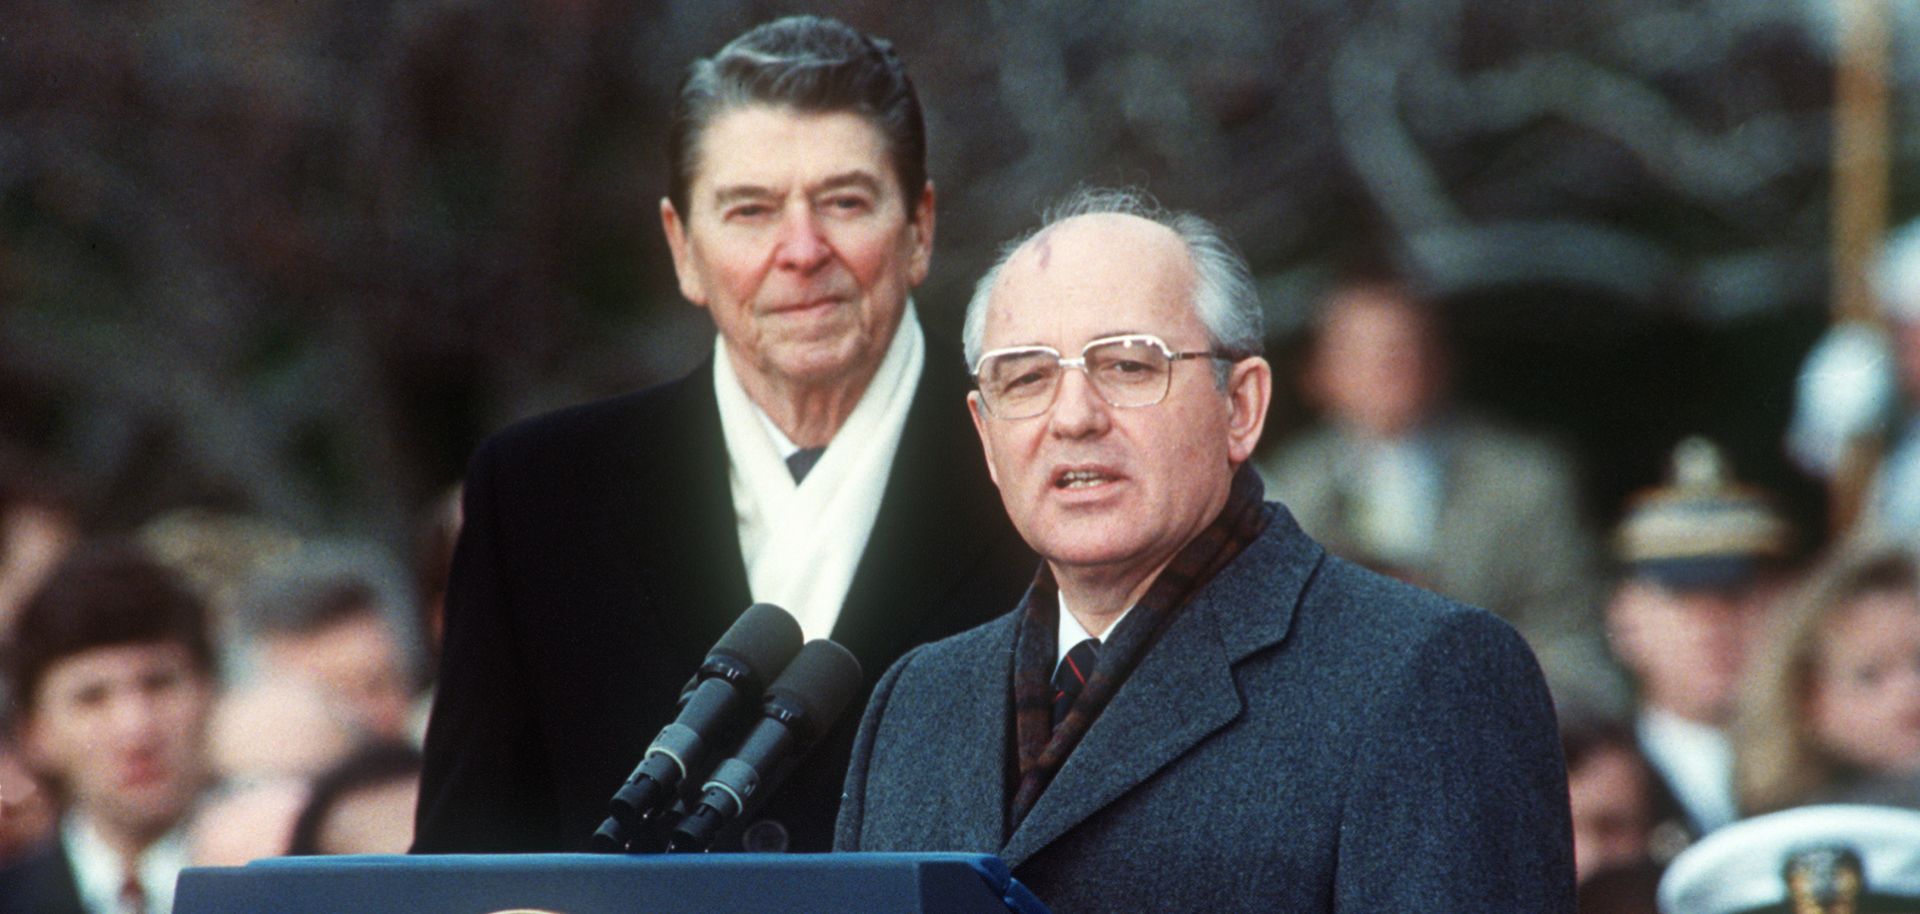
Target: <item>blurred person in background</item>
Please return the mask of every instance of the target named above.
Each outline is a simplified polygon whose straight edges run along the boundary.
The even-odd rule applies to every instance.
[[[245,517],[187,514],[158,527],[183,561],[203,563],[202,585],[224,596],[232,642],[227,652],[234,685],[218,698],[210,725],[209,754],[222,783],[207,799],[189,834],[190,855],[195,865],[234,865],[284,853],[313,778],[337,764],[370,740],[405,740],[418,731],[413,726],[414,666],[402,628],[410,619],[403,574],[387,553],[364,543],[312,541],[270,535],[276,528]],[[257,545],[243,542],[248,531],[267,533]]]
[[[1700,841],[1675,859],[1657,889],[1661,914],[1908,914],[1920,910],[1920,811],[1868,805],[1837,804],[1802,807],[1758,816],[1734,824]]]
[[[0,460],[0,639],[4,639],[10,623],[25,602],[83,534],[77,507],[62,485],[48,481],[46,473],[9,460]]]
[[[7,641],[12,623],[24,605],[83,535],[77,508],[65,487],[40,468],[0,455],[0,645]],[[56,818],[52,794],[27,765],[17,741],[7,680],[0,676],[0,866],[36,847],[51,834]]]
[[[1863,548],[1839,554],[1822,567],[1783,606],[1751,671],[1738,718],[1735,774],[1744,813],[1759,814],[1810,803],[1861,802],[1920,808],[1920,573],[1911,554],[1903,551]]]
[[[265,571],[304,548],[303,537],[281,524],[257,515],[216,511],[196,506],[169,511],[141,524],[134,536],[147,552],[179,575],[200,594],[210,611],[216,643],[223,651],[222,668],[227,671],[240,665],[235,656],[246,648],[246,635],[238,618],[244,590]]]
[[[1654,914],[1655,892],[1664,864],[1688,844],[1688,831],[1676,804],[1642,754],[1631,724],[1610,715],[1564,704],[1558,707],[1563,754],[1567,765],[1578,890],[1576,908],[1582,914]]]
[[[585,848],[653,735],[673,719],[680,688],[714,643],[752,602],[771,602],[793,612],[807,638],[832,637],[854,653],[870,681],[910,647],[986,621],[1014,603],[1030,584],[1035,561],[1000,508],[963,406],[969,384],[956,342],[925,332],[910,296],[929,271],[936,218],[921,109],[906,70],[890,44],[828,19],[800,15],[757,26],[688,70],[668,126],[669,191],[659,208],[681,293],[716,324],[711,358],[679,381],[523,421],[483,442],[465,475],[463,522],[447,594],[445,640],[430,724],[415,849],[422,852],[541,851]],[[717,843],[727,849],[827,851],[857,721],[848,713],[788,782]]]
[[[190,855],[195,865],[240,865],[256,859],[284,854],[291,840],[296,820],[308,801],[311,781],[359,751],[369,737],[343,701],[325,692],[320,685],[300,676],[266,677],[220,697],[210,726],[209,753],[222,782],[196,817],[189,835]]]
[[[1306,398],[1321,410],[1325,423],[1288,441],[1258,464],[1265,481],[1306,530],[1338,555],[1497,614],[1514,624],[1535,650],[1557,695],[1625,711],[1625,681],[1608,661],[1601,634],[1599,550],[1582,520],[1573,467],[1555,447],[1462,408],[1450,396],[1450,357],[1437,309],[1398,276],[1359,273],[1338,283],[1323,300],[1304,380]]]
[[[1739,817],[1732,782],[1732,749],[1726,732],[1742,680],[1769,606],[1783,584],[1792,531],[1764,492],[1736,483],[1719,449],[1703,438],[1689,438],[1676,446],[1671,484],[1640,493],[1632,501],[1615,537],[1621,577],[1607,611],[1608,632],[1615,653],[1637,684],[1636,735],[1644,755],[1682,809],[1692,838],[1714,831]]]
[[[1795,408],[1787,439],[1788,449],[1803,469],[1839,484],[1841,498],[1858,498],[1858,505],[1836,505],[1840,510],[1856,509],[1856,516],[1841,519],[1858,535],[1920,546],[1920,220],[1891,232],[1869,280],[1880,309],[1881,324],[1847,320],[1834,325],[1809,354],[1800,372]],[[1858,493],[1845,489],[1859,484]]]
[[[417,802],[421,764],[421,752],[407,743],[385,742],[369,744],[314,780],[309,798],[294,825],[287,853],[295,855],[404,854],[413,839],[413,811]]]
[[[1654,859],[1658,783],[1627,724],[1606,717],[1573,713],[1564,707],[1560,709],[1562,747],[1567,766],[1572,813],[1576,875],[1582,884],[1604,871],[1650,862]]]
[[[57,820],[55,803],[50,792],[30,769],[13,734],[13,727],[4,708],[0,708],[0,867],[4,867],[40,845],[50,836]]]
[[[205,732],[216,686],[216,654],[203,601],[170,571],[130,545],[107,543],[78,546],[23,608],[5,652],[5,671],[17,705],[19,735],[27,759],[55,790],[62,807],[56,840],[0,871],[0,912],[46,914],[165,914],[171,907],[175,878],[187,861],[185,828],[212,776],[205,752]]]
[[[241,668],[247,676],[246,689],[277,680],[305,682],[339,705],[365,738],[403,741],[411,733],[417,678],[409,631],[401,630],[413,620],[412,602],[398,566],[382,551],[362,543],[314,543],[270,563],[244,588],[241,600]]]

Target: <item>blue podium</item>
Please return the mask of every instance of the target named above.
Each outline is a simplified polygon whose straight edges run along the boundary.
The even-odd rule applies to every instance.
[[[242,867],[187,869],[179,879],[174,914],[496,914],[500,912],[563,914],[897,914],[1048,914],[1045,908],[996,857],[966,854],[858,854],[800,855],[735,854],[634,856],[570,854],[302,857],[261,860]]]

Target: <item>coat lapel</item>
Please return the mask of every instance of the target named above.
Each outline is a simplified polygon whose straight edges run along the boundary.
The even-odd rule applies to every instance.
[[[1216,628],[1205,615],[1188,612],[1171,626],[1120,688],[1000,853],[1010,865],[1016,865],[1133,788],[1241,714],[1243,704],[1234,686],[1231,665]]]
[[[988,849],[999,847],[1005,834],[1010,762],[1013,756],[1011,684],[1019,614],[1014,612],[995,624],[989,641],[996,646],[993,662],[974,664],[966,674],[970,681],[954,698],[958,710],[952,720],[980,721],[984,728],[976,732],[970,727],[949,727],[957,743],[947,755],[955,772],[948,785],[995,785],[998,789],[962,789],[952,808],[955,813],[950,831],[957,841],[942,846]]]
[[[751,602],[731,493],[727,453],[713,388],[711,357],[677,383],[663,427],[633,427],[635,451],[659,453],[662,459],[636,462],[625,515],[631,525],[629,555],[660,557],[653,583],[671,603],[665,607],[683,619],[688,648],[698,653],[714,642]],[[610,492],[611,499],[624,493]]]
[[[1232,667],[1243,659],[1280,643],[1290,628],[1295,606],[1324,551],[1304,535],[1285,510],[1271,505],[1268,529],[1199,593],[1136,667],[999,854],[1014,867],[1176,761],[1204,739],[1231,723],[1244,710]],[[997,716],[1003,760],[1006,752],[1006,698]],[[1254,606],[1279,606],[1278,610],[1256,615]]]

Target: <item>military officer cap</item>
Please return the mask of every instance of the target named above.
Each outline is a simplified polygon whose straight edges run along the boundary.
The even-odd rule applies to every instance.
[[[1854,805],[1822,805],[1796,808],[1752,818],[1715,831],[1677,856],[1660,882],[1658,897],[1661,914],[1910,914],[1920,911],[1920,811],[1882,806]]]
[[[1683,589],[1734,587],[1749,582],[1762,569],[1789,556],[1792,529],[1765,492],[1736,482],[1721,450],[1702,437],[1690,437],[1675,448],[1669,485],[1643,491],[1633,498],[1615,536],[1615,554],[1629,575],[1649,577],[1668,587]]]

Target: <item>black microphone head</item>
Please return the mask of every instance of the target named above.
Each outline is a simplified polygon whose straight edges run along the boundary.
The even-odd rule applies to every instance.
[[[841,714],[862,685],[862,669],[856,658],[844,647],[830,640],[818,639],[806,644],[787,668],[768,690],[768,700],[787,703],[801,710],[803,719],[815,735],[824,733]]]
[[[721,657],[743,666],[749,675],[764,683],[779,674],[800,651],[803,637],[800,626],[790,613],[774,604],[757,603],[747,608],[712,648],[709,657]]]

